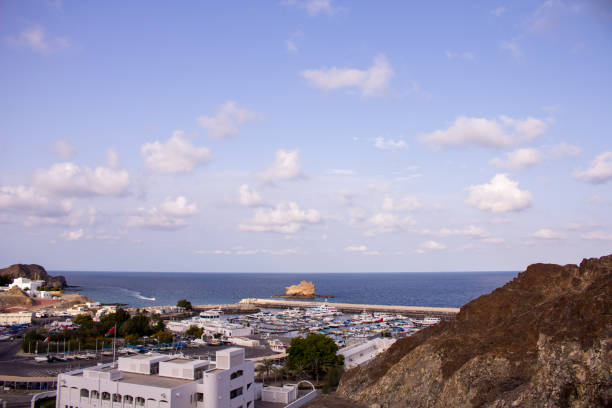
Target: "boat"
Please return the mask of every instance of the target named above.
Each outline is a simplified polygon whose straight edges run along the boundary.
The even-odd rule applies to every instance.
[[[34,359],[37,362],[49,362],[49,356],[45,355],[46,356],[35,356]]]
[[[216,319],[220,319],[220,315],[223,312],[219,309],[212,309],[210,310],[204,311],[200,313],[200,319],[209,320]]]

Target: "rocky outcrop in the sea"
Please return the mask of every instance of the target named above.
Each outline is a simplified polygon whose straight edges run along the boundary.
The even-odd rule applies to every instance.
[[[342,378],[338,391],[342,397],[370,405],[377,404],[383,408],[422,407],[612,407],[612,255],[596,259],[584,259],[580,265],[533,264],[506,285],[476,299],[463,306],[454,321],[445,322],[398,341],[385,353],[366,366],[348,370]]]
[[[316,297],[315,285],[311,282],[303,280],[298,284],[289,286],[285,288],[285,297]]]
[[[33,280],[44,280],[47,287],[58,287],[63,288],[67,286],[66,280],[64,276],[56,276],[54,277],[48,274],[42,266],[34,264],[15,264],[0,270],[0,275],[15,278],[21,277]]]

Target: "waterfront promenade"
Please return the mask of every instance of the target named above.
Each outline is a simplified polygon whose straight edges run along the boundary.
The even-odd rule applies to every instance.
[[[426,317],[437,317],[443,320],[452,320],[459,312],[459,308],[426,307],[420,306],[379,305],[338,303],[327,302],[328,305],[333,307],[344,313],[359,313],[364,310],[368,312],[377,312],[400,313],[409,317],[421,318]],[[292,308],[296,307],[303,308],[316,307],[326,302],[319,302],[295,300],[286,300],[248,298],[242,300],[237,304],[254,306],[262,308]]]

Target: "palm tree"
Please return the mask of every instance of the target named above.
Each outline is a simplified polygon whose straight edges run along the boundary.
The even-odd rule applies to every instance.
[[[261,364],[259,368],[259,370],[262,374],[265,373],[264,380],[263,378],[262,383],[264,382],[266,377],[268,377],[273,368],[274,365],[273,360],[269,359],[264,359]]]

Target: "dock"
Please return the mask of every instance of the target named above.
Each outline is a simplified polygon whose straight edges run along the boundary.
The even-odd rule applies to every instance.
[[[376,312],[399,313],[411,317],[421,319],[424,317],[437,317],[443,320],[453,320],[460,310],[459,308],[432,307],[416,306],[386,305],[354,304],[327,302],[328,305],[333,307],[344,313],[359,313],[363,311],[372,312]],[[249,298],[241,300],[238,304],[255,306],[262,308],[304,308],[317,307],[326,302],[281,300]]]

